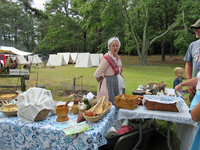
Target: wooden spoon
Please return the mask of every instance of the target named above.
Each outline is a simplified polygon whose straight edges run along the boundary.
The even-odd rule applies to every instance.
[[[102,113],[103,109],[102,106],[106,96],[103,96],[102,101],[100,105],[96,110],[96,113],[97,115]]]
[[[70,101],[69,99],[63,107],[67,107]]]
[[[100,99],[92,109],[93,110],[90,110],[94,112],[96,108],[99,104],[100,100],[101,102],[102,96]]]

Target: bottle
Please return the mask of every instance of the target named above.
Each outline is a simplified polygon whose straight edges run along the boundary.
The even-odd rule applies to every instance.
[[[157,89],[157,85],[155,83],[152,88],[153,89],[152,92],[153,95],[157,95],[158,90]]]
[[[80,103],[78,106],[79,110],[79,114],[82,113],[84,113],[86,109],[86,105],[84,103]]]
[[[73,99],[74,103],[72,106],[71,110],[73,113],[73,115],[79,114],[79,108],[78,107],[80,99]]]
[[[83,101],[86,106],[86,110],[90,109],[90,107],[89,102],[87,98],[84,98]]]
[[[161,89],[160,95],[164,95],[164,91],[162,90]]]
[[[160,92],[162,89],[164,93],[164,89],[165,90],[163,81],[161,81],[161,84],[159,90],[160,88]]]
[[[176,91],[176,96],[182,98],[183,100],[182,94],[178,91]]]

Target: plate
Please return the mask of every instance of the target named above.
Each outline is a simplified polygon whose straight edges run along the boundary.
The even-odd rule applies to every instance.
[[[17,116],[17,114],[18,108],[16,104],[12,104],[6,105],[8,104],[4,104],[2,105],[4,106],[0,107],[0,111],[4,114],[8,116]]]

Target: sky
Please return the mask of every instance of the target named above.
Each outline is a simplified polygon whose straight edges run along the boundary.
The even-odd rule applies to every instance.
[[[46,0],[34,0],[34,4],[33,7],[35,7],[35,8],[44,10],[43,2],[44,4]]]

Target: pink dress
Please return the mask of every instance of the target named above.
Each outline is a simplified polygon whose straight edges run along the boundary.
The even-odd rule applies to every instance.
[[[116,70],[113,69],[113,68],[108,61],[108,60],[103,57],[102,58],[101,62],[95,73],[96,78],[97,77],[100,77],[103,73],[103,77],[104,77],[102,81],[99,82],[97,93],[97,99],[99,100],[102,96],[106,96],[105,101],[110,101],[109,96],[107,85],[106,76],[115,76],[116,74]]]

